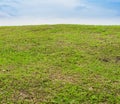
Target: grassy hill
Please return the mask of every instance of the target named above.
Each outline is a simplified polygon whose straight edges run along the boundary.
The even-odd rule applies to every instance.
[[[4,27],[0,27],[0,104],[120,104],[120,26],[93,26],[71,25],[44,25],[42,26],[38,26]]]

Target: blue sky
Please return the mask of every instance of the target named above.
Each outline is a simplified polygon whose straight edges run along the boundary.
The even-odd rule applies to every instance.
[[[106,24],[110,25],[115,24],[120,25],[120,0],[0,0],[0,25],[24,25],[29,24],[27,25],[34,24],[54,24],[58,23],[77,24],[101,24],[106,25]]]

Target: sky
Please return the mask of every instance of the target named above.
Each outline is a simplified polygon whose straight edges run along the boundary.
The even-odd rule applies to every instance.
[[[13,25],[30,25],[49,24],[86,24],[105,25],[120,25],[120,0],[0,0],[0,26]]]

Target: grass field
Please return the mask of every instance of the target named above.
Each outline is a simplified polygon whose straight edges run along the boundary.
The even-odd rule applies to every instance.
[[[0,104],[120,104],[120,26],[99,26],[65,25],[44,25],[42,26],[22,26],[4,27],[0,27]]]

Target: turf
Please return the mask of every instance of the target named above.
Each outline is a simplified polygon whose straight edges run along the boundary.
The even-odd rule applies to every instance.
[[[22,26],[4,27],[0,27],[0,104],[120,104],[120,26],[98,26],[76,25],[43,25],[41,26]]]

